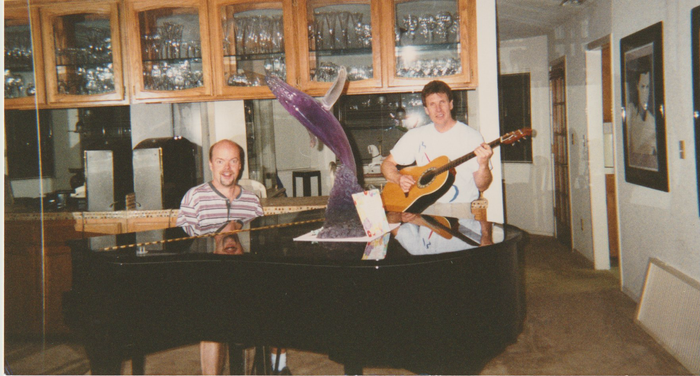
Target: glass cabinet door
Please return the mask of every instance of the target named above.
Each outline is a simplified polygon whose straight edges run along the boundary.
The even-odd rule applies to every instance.
[[[44,44],[45,57],[47,94],[49,103],[70,103],[110,101],[120,101],[124,99],[122,64],[118,15],[118,4],[114,2],[84,2],[86,3],[53,4],[40,7],[42,31],[42,40]]]
[[[20,109],[35,108],[36,102],[43,103],[43,78],[40,82],[35,82],[35,61],[41,62],[41,48],[33,48],[32,34],[29,9],[26,3],[11,4],[6,1],[4,5],[4,71],[5,75],[4,88],[4,101],[6,109]],[[37,50],[39,55],[34,55]]]
[[[386,25],[385,32],[395,36],[386,40],[392,42],[387,44],[388,50],[392,52],[392,58],[387,63],[389,74],[389,86],[405,86],[416,85],[421,87],[430,80],[439,79],[451,84],[452,88],[468,88],[473,79],[472,71],[475,66],[470,58],[475,57],[476,28],[474,0],[395,0],[391,14],[393,25]]]
[[[145,1],[133,0],[127,2],[129,50],[129,59],[134,99],[139,100],[174,98],[202,99],[212,94],[209,39],[206,16],[207,12],[206,2],[197,0]]]
[[[264,77],[270,74],[292,82],[288,72],[294,72],[294,57],[293,38],[287,37],[293,34],[292,12],[292,0],[260,0],[256,1],[246,0],[216,0],[211,11],[212,38],[213,42],[214,75],[216,95],[231,98],[259,98],[272,97],[272,94],[265,84]]]
[[[302,1],[297,31],[300,66],[300,86],[312,95],[322,95],[336,78],[340,67],[345,66],[349,83],[348,92],[351,93],[355,91],[381,87],[381,68],[379,36],[379,24],[381,3],[360,0],[349,2],[314,0]]]

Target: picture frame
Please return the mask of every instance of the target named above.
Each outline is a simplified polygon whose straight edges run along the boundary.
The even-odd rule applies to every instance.
[[[700,138],[700,6],[691,9],[691,23],[692,63],[693,91],[693,96],[695,140],[697,179],[698,205],[700,215],[700,162]]]
[[[669,192],[664,107],[663,53],[662,38],[663,24],[660,22],[621,39],[620,44],[622,93],[623,148],[624,152],[625,178],[627,182],[662,191]]]

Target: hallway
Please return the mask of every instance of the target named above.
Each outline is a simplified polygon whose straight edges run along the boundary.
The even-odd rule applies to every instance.
[[[530,236],[524,249],[527,314],[523,331],[518,340],[484,367],[481,374],[690,374],[687,370],[680,364],[634,322],[636,303],[620,291],[619,281],[611,271],[594,271],[583,258],[569,251],[552,237]],[[6,339],[4,353],[13,374],[90,374],[83,348],[72,341],[49,339],[44,346],[38,341]],[[146,374],[200,374],[198,346],[192,345],[151,355],[146,358]],[[288,364],[293,374],[342,374],[343,367],[320,354],[289,350]],[[411,374],[408,370],[388,368],[365,368],[365,374]],[[130,364],[126,361],[122,372],[131,373]]]

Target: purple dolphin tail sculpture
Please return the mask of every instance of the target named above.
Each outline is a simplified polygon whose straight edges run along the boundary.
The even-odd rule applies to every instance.
[[[338,78],[321,102],[294,88],[275,76],[266,76],[266,83],[283,107],[313,134],[332,150],[340,160],[326,210],[326,217],[323,229],[317,236],[321,238],[342,238],[364,236],[365,233],[352,199],[352,194],[363,191],[357,180],[354,156],[346,135],[341,125],[329,110],[343,91],[346,73],[344,67],[339,74]]]

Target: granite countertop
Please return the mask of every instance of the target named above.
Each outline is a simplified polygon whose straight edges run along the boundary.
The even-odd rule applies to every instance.
[[[261,199],[261,203],[264,209],[266,215],[308,210],[317,209],[326,207],[328,200],[328,196],[313,196],[309,197],[281,197],[265,198]]]
[[[39,213],[41,212],[23,211],[20,207],[10,211],[6,210],[4,214],[6,221],[37,220],[71,220],[80,221],[94,219],[117,219],[140,218],[169,218],[176,217],[179,209],[148,210],[130,210],[98,212],[76,211],[59,211]],[[266,215],[325,208],[328,200],[328,196],[314,196],[312,197],[282,197],[264,198],[260,200]]]

